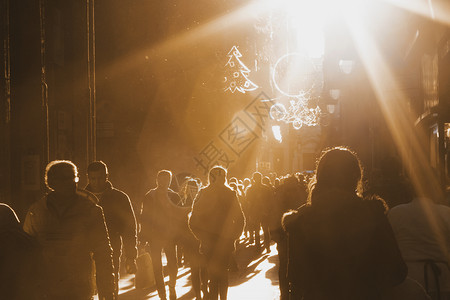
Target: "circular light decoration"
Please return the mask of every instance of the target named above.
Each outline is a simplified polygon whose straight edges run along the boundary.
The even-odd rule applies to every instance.
[[[269,112],[270,117],[274,120],[279,121],[283,120],[285,117],[287,113],[287,111],[284,105],[280,103],[275,103],[277,104],[272,105]]]
[[[294,129],[298,130],[301,129],[302,125],[303,127],[303,122],[299,119],[295,119],[292,123]]]
[[[286,54],[279,58],[277,62],[275,63],[272,74],[272,79],[275,87],[282,95],[289,97],[301,97],[311,91],[315,86],[318,79],[318,75],[319,73],[311,59],[300,53],[295,52]]]

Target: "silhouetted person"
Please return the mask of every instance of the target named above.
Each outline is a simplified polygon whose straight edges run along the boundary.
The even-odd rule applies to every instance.
[[[362,186],[362,168],[356,154],[344,147],[335,147],[324,152],[317,165],[315,183],[310,193],[310,203],[302,206],[296,211],[285,215],[283,221],[288,237],[289,256],[288,269],[288,279],[291,285],[291,299],[317,300],[324,299],[380,299],[382,292],[399,284],[405,279],[407,268],[401,256],[392,230],[385,214],[385,206],[381,199],[364,199],[360,198]]]
[[[250,178],[244,178],[243,183],[244,187],[244,191],[246,192],[248,188],[251,184],[251,182],[252,182]]]
[[[422,196],[416,195],[410,203],[406,204],[400,204],[389,211],[388,217],[394,231],[402,255],[408,267],[408,276],[421,284],[433,299],[445,300],[450,298],[450,207],[435,203],[432,194],[426,191]]]
[[[228,285],[228,267],[231,256],[235,249],[235,240],[239,238],[242,232],[245,221],[241,207],[237,199],[236,193],[229,188],[226,182],[226,169],[219,167],[213,167],[209,172],[209,184],[200,190],[194,202],[189,222],[190,228],[200,242],[200,250],[205,256],[207,260],[207,267],[209,279],[209,292],[211,300],[217,300],[219,295],[221,300],[227,299]]]
[[[185,217],[179,234],[176,240],[177,244],[177,250],[178,260],[180,260],[180,253],[184,254],[184,258],[188,263],[190,268],[192,285],[196,299],[201,300],[202,296],[201,292],[203,291],[205,298],[207,295],[207,276],[204,264],[204,258],[199,252],[199,242],[190,230],[188,224],[188,214],[191,210],[193,202],[199,190],[198,182],[192,178],[187,178],[186,182],[182,186],[180,197],[182,198],[182,206],[187,208]]]
[[[94,293],[94,288],[92,279],[93,269],[92,257],[95,261],[97,285],[100,299],[115,299],[114,290],[114,277],[112,261],[112,251],[101,207],[95,204],[95,196],[85,191],[77,191],[78,173],[77,168],[71,161],[52,161],[47,165],[45,173],[45,182],[50,192],[40,200],[32,205],[27,213],[24,225],[24,230],[37,239],[42,248],[44,259],[44,278],[48,299],[91,299]]]
[[[162,265],[162,251],[164,250],[167,259],[167,263],[169,274],[169,295],[171,300],[176,298],[176,294],[175,287],[178,269],[177,265],[176,248],[176,242],[184,225],[189,208],[181,208],[174,203],[181,203],[180,196],[169,188],[172,180],[172,173],[167,170],[162,170],[158,172],[156,181],[157,187],[147,192],[143,201],[140,218],[141,226],[140,238],[143,243],[148,242],[150,251],[158,294],[161,299],[166,299],[166,293]]]
[[[263,228],[264,239],[263,246],[269,253],[270,249],[270,235],[268,225],[268,218],[270,207],[274,199],[273,190],[268,186],[262,183],[263,177],[261,173],[255,172],[252,178],[252,183],[247,190],[246,196],[249,207],[249,212],[250,234],[254,234],[254,239],[257,250],[261,250],[260,233],[260,229]]]
[[[199,252],[200,242],[196,238],[190,229],[188,225],[188,214],[186,214],[192,210],[190,206],[189,209],[186,213],[184,221],[179,234],[176,240],[179,247],[183,249],[184,257],[190,268],[192,286],[195,296],[195,300],[207,299],[208,295],[208,277],[206,268],[204,255]],[[203,291],[203,297],[201,296]]]
[[[102,207],[106,223],[113,252],[113,261],[115,277],[115,284],[116,294],[118,294],[118,287],[120,263],[121,252],[123,247],[126,269],[128,273],[136,273],[137,242],[136,229],[136,221],[134,212],[128,195],[121,191],[113,187],[111,183],[108,179],[108,170],[106,164],[100,160],[90,163],[87,169],[88,184],[85,189],[94,194],[100,202],[96,203]]]
[[[0,298],[11,300],[22,300],[44,299],[44,291],[40,281],[42,275],[41,270],[42,256],[39,245],[34,239],[24,232],[15,213],[12,208],[0,202]]]
[[[271,179],[267,176],[263,176],[262,180],[262,184],[271,188],[273,188],[273,185]]]
[[[393,157],[387,157],[382,160],[381,165],[380,172],[381,170],[380,178],[377,183],[373,188],[373,192],[383,198],[386,202],[390,209],[398,205],[407,203],[411,201],[411,191],[409,187],[409,183],[405,176],[401,172],[401,165],[398,159],[396,159]]]
[[[193,201],[198,192],[200,188],[199,184],[198,183],[195,179],[191,178],[187,178],[187,179],[183,185],[180,193],[179,193],[181,198],[182,198],[183,207],[192,207]]]
[[[300,181],[296,176],[292,175],[285,179],[283,183],[276,189],[275,198],[270,210],[269,221],[269,226],[271,238],[277,243],[278,256],[279,260],[279,272],[278,270],[281,300],[289,299],[289,284],[286,276],[287,272],[288,256],[287,241],[287,237],[282,227],[281,221],[284,213],[288,212],[290,210],[295,209],[306,203],[307,197],[307,190],[305,185],[303,182],[303,176],[301,176]]]

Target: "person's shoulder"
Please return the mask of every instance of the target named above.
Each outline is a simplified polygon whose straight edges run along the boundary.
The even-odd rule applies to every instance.
[[[235,193],[235,192],[229,185],[225,184],[221,187],[221,188],[226,191],[229,192]]]
[[[129,200],[129,196],[123,191],[114,187],[112,187],[110,192],[113,196],[113,198],[122,200]]]
[[[292,230],[292,228],[295,228],[304,216],[308,214],[312,207],[308,204],[304,204],[297,209],[288,211],[288,212],[283,215],[282,222],[283,228],[288,232]]]
[[[436,204],[436,207],[438,211],[442,214],[444,214],[446,217],[450,217],[450,207],[444,204]]]
[[[92,193],[86,190],[78,189],[77,189],[76,193],[79,198],[81,203],[88,206],[94,206],[98,204],[99,202],[98,198]]]
[[[207,188],[207,186],[202,186],[204,187],[201,187],[198,191],[196,196],[195,197],[194,202],[196,198],[197,199],[202,198],[204,194],[208,191]]]
[[[174,196],[179,196],[179,194],[173,190],[169,188],[168,190],[168,194]]]
[[[439,203],[434,205],[437,205],[435,206],[442,210],[446,211],[450,211],[450,207],[448,205]]]
[[[403,211],[412,205],[409,205],[412,203],[406,203],[404,204],[400,204],[395,206],[391,208],[390,208],[388,213],[389,215],[402,212]]]
[[[145,193],[144,198],[149,198],[153,196],[156,190],[156,188],[154,188],[149,190]]]
[[[40,198],[32,204],[30,206],[28,210],[29,213],[34,213],[39,210],[44,209],[48,206],[46,204],[47,200],[48,194]]]
[[[168,196],[170,200],[171,200],[173,204],[178,205],[180,204],[181,200],[181,198],[179,194],[171,189],[168,189]]]
[[[77,190],[77,194],[78,198],[77,205],[78,209],[89,213],[95,215],[103,214],[103,210],[101,206],[99,205],[98,204],[98,198],[93,194],[87,191],[83,190]]]
[[[366,196],[360,203],[367,206],[372,209],[380,212],[385,213],[387,212],[389,208],[384,199],[379,196],[375,194],[374,195]]]
[[[274,188],[265,184],[262,184],[262,188],[266,191],[271,192],[273,192]]]

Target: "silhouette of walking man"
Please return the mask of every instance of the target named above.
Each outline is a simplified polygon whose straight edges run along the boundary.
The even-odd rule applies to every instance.
[[[123,248],[127,273],[136,273],[137,242],[136,229],[136,221],[134,212],[128,195],[121,191],[113,187],[111,183],[108,179],[108,170],[105,163],[101,161],[94,161],[87,167],[88,183],[86,190],[92,192],[99,200],[98,204],[102,207],[106,223],[113,252],[113,261],[115,277],[115,290],[118,295],[118,287],[120,260],[123,243]]]
[[[159,297],[166,300],[166,292],[164,284],[164,279],[162,267],[162,251],[163,249],[167,259],[167,264],[169,272],[169,295],[171,300],[177,299],[175,288],[178,268],[176,254],[176,240],[185,221],[189,208],[184,208],[180,207],[175,204],[180,202],[180,196],[169,188],[172,180],[172,173],[167,170],[160,170],[157,175],[157,187],[147,192],[143,201],[140,216],[141,227],[140,236],[141,242],[148,243],[153,266],[154,274]]]
[[[228,186],[226,181],[227,175],[226,169],[219,167],[213,167],[209,173],[209,185],[201,189],[194,201],[189,223],[191,230],[200,242],[200,251],[205,255],[207,262],[207,269],[210,281],[209,284],[209,294],[211,300],[217,300],[219,294],[221,300],[227,299],[228,285],[228,268],[231,256],[235,249],[235,240],[239,238],[242,232],[245,221],[243,213],[235,192]]]

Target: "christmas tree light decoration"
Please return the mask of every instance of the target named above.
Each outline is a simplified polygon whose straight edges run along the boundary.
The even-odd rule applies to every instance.
[[[233,94],[236,90],[244,94],[247,91],[251,91],[255,90],[259,87],[248,78],[251,71],[240,59],[242,55],[236,46],[233,46],[227,55],[229,57],[228,61],[224,66],[229,68],[228,74],[224,77],[224,81],[227,86],[224,91],[231,91]]]

